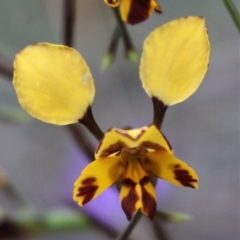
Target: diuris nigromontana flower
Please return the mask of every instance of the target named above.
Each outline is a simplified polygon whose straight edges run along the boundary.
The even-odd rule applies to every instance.
[[[154,125],[150,125],[141,128],[129,130],[124,130],[115,128],[108,130],[96,151],[95,156],[96,160],[89,164],[82,172],[75,184],[74,193],[74,199],[81,206],[87,203],[99,195],[103,191],[114,183],[119,181],[120,189],[120,195],[121,205],[128,219],[131,220],[133,214],[140,209],[147,216],[152,219],[155,213],[156,207],[156,196],[154,186],[151,177],[152,175],[170,182],[176,185],[197,188],[198,184],[198,177],[195,171],[182,161],[174,156],[170,145],[164,136]]]
[[[162,13],[162,10],[158,3],[154,0],[105,0],[103,1],[112,7],[120,7],[120,11],[122,20],[130,24],[135,24],[140,23],[144,21],[151,16],[154,11],[158,13]]]
[[[120,191],[120,198],[122,207],[129,221],[135,212],[139,210],[152,219],[156,209],[156,198],[154,186],[152,180],[154,176],[170,182],[176,185],[190,187],[196,189],[198,185],[198,177],[195,171],[181,160],[174,156],[172,148],[164,135],[152,124],[141,128],[126,130],[113,128],[106,132],[95,153],[95,160],[84,169],[75,183],[74,188],[74,199],[81,206],[89,202],[114,183],[118,183]],[[14,64],[14,79],[13,83],[21,106],[33,116],[43,121],[54,124],[63,125],[74,123],[82,120],[92,103],[95,92],[93,79],[88,66],[84,59],[75,49],[64,46],[45,43],[41,43],[26,48],[17,54]],[[178,19],[163,25],[152,32],[145,41],[140,66],[140,78],[149,97],[157,99],[166,107],[183,101],[195,92],[205,76],[209,62],[210,46],[204,20],[200,17],[189,17]]]

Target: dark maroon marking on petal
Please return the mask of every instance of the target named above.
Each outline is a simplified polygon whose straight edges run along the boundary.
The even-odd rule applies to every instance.
[[[98,188],[98,186],[96,185],[91,185],[87,186],[78,188],[79,193],[75,196],[84,196],[84,198],[82,204],[84,205],[90,201],[94,196],[95,193]]]
[[[175,179],[178,181],[184,186],[188,187],[195,188],[193,184],[192,183],[194,182],[198,182],[198,180],[193,178],[189,173],[190,172],[186,170],[176,169],[175,171],[174,169]],[[176,168],[176,165],[175,166]]]
[[[110,4],[114,4],[116,3],[112,0],[108,0],[106,1]]]
[[[119,141],[111,145],[107,148],[102,150],[100,156],[98,157],[106,157],[114,153],[121,151],[122,149],[127,147],[127,145],[121,141]]]
[[[140,181],[140,185],[143,186],[146,184],[150,182],[150,177],[148,176],[144,176]]]
[[[135,205],[139,198],[135,189],[131,187],[129,191],[128,195],[123,198],[121,204],[122,208],[125,213],[128,220],[129,222],[132,218],[133,213],[136,211]]]
[[[176,169],[180,168],[180,164],[175,164],[177,165],[174,165],[175,170]]]
[[[152,162],[146,157],[145,156],[144,164],[150,164]]]
[[[145,129],[144,129],[138,134],[140,135],[137,135],[134,139],[130,134],[121,132],[117,130],[115,130],[116,133],[117,131],[117,133],[130,139],[136,141],[142,136],[145,131]]]
[[[135,188],[136,184],[134,181],[129,178],[125,178],[124,180],[123,178],[122,185],[123,185],[130,188]]]
[[[131,4],[128,15],[127,20],[127,22],[131,24],[136,24],[145,21],[149,16],[149,12],[151,7],[150,2],[151,4],[151,0],[131,0]]]
[[[148,217],[152,220],[153,220],[156,210],[156,202],[154,197],[142,186],[141,189],[142,187],[142,197],[143,209],[146,214],[147,212]]]
[[[156,143],[154,143],[150,141],[145,141],[141,143],[140,146],[140,147],[145,148],[157,150],[165,149],[163,147]]]
[[[90,185],[96,181],[96,178],[92,177],[91,177],[84,179],[81,183],[84,185]]]

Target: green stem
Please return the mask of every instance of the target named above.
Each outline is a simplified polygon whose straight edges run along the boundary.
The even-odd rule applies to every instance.
[[[135,52],[134,47],[128,32],[125,24],[122,20],[120,14],[119,9],[117,8],[112,8],[113,10],[113,12],[117,21],[118,25],[120,28],[123,39],[125,50],[126,55],[128,58],[128,53],[131,52]]]
[[[108,69],[109,67],[113,62],[115,57],[118,44],[119,40],[121,37],[121,31],[119,26],[118,24],[115,28],[114,32],[112,37],[108,48],[107,53],[104,57],[102,61],[101,67],[102,71],[104,71]]]
[[[240,15],[237,9],[232,1],[233,0],[223,0],[224,3],[235,24],[239,31],[240,33]]]
[[[139,210],[135,215],[134,217],[129,224],[125,229],[116,239],[117,240],[124,240],[128,239],[128,238],[130,235],[132,231],[138,223],[142,216],[142,214]]]

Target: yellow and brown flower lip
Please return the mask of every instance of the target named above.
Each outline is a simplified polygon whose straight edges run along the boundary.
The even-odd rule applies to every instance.
[[[139,210],[153,220],[156,209],[156,196],[152,176],[166,180],[176,185],[181,186],[190,187],[196,189],[198,186],[198,177],[195,171],[185,163],[173,155],[173,151],[165,136],[157,129],[155,125],[151,125],[135,129],[125,130],[113,128],[106,133],[95,154],[95,160],[88,165],[82,172],[80,176],[75,183],[73,197],[81,207],[95,198],[114,183],[118,182],[120,186],[120,199],[122,208],[125,213],[128,220],[131,220],[132,216]]]
[[[121,16],[123,21],[133,25],[136,24],[140,23],[144,21],[150,17],[154,11],[158,13],[159,13],[163,12],[159,4],[154,0],[118,0],[120,1],[114,0],[105,0],[103,1],[112,7],[119,7],[120,5],[120,10]]]

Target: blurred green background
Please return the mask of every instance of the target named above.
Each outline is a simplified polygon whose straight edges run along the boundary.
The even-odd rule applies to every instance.
[[[211,44],[210,66],[205,79],[196,93],[185,102],[168,109],[162,129],[174,148],[176,156],[184,160],[197,170],[200,179],[199,190],[179,188],[159,180],[157,188],[158,208],[163,211],[183,212],[192,216],[192,220],[182,223],[164,225],[171,240],[213,240],[240,239],[240,159],[239,118],[240,82],[239,33],[222,1],[194,0],[158,0],[164,12],[160,15],[156,14],[142,24],[127,27],[139,57],[141,56],[143,41],[152,30],[166,22],[183,16],[198,15],[205,17]],[[87,159],[77,146],[66,128],[43,123],[30,117],[26,122],[18,123],[4,119],[0,123],[0,165],[5,171],[10,181],[27,200],[30,204],[44,212],[51,209],[60,208],[72,199],[73,183],[87,163]],[[124,57],[123,45],[121,40],[115,61],[108,71],[101,72],[100,68],[116,23],[112,10],[101,0],[77,0],[74,45],[88,63],[95,81],[96,95],[93,104],[93,112],[96,120],[104,131],[112,127],[122,127],[127,125],[138,127],[151,123],[153,114],[151,102],[142,88],[139,78],[139,63],[128,62]],[[15,54],[28,45],[41,42],[63,43],[62,11],[62,0],[0,0],[0,53],[13,62]],[[127,221],[119,203],[118,194],[112,188],[80,210],[93,214],[102,221],[120,231],[126,226]],[[112,239],[99,230],[86,230],[81,232],[63,233],[27,238],[48,240],[57,239],[67,240],[82,239]],[[19,107],[11,82],[6,76],[0,74],[0,107]],[[150,220],[144,217],[133,232],[131,239],[154,239]],[[16,211],[13,205],[4,195],[0,193],[0,205],[8,214]],[[98,142],[81,126],[80,128],[95,148]],[[240,10],[240,2],[235,0],[236,5]]]

